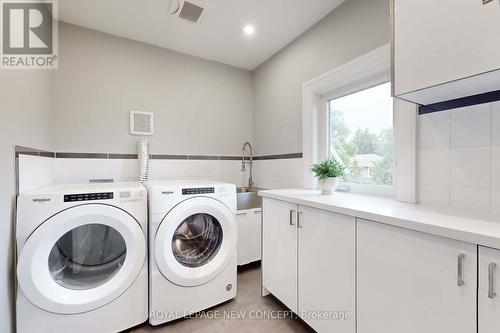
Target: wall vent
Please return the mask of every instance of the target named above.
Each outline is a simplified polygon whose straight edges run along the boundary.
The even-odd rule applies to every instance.
[[[177,16],[180,18],[184,19],[193,23],[199,23],[203,15],[206,10],[205,2],[200,0],[173,0],[169,10],[169,14]]]
[[[204,8],[196,5],[187,1],[184,1],[182,8],[181,8],[179,13],[179,17],[190,21],[194,23],[198,22],[202,14],[203,14]]]
[[[154,118],[153,114],[148,112],[134,111],[130,111],[130,133],[134,135],[154,135]]]

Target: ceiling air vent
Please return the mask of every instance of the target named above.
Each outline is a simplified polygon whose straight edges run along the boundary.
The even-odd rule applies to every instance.
[[[181,18],[189,21],[193,23],[199,23],[202,16],[206,9],[205,3],[203,1],[195,0],[173,0],[169,10],[169,14],[177,16]]]

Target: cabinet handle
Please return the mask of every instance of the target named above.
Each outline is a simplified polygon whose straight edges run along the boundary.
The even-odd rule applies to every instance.
[[[299,210],[298,212],[297,219],[297,226],[298,228],[302,228],[304,227],[300,225],[300,215],[301,217],[303,213],[304,212]]]
[[[237,216],[247,215],[247,212],[242,212],[244,213],[237,213]]]
[[[462,287],[465,283],[465,281],[463,279],[463,262],[465,258],[465,254],[459,254],[458,257],[458,265],[457,282],[457,286]]]
[[[255,214],[263,212],[260,210],[256,211],[254,211]]]
[[[294,226],[295,224],[293,222],[293,215],[295,212],[295,210],[290,210],[289,215],[289,222],[290,226]]]
[[[490,263],[488,267],[488,285],[489,283],[488,290],[488,298],[493,299],[496,295],[494,284],[494,272],[496,267],[496,263]]]

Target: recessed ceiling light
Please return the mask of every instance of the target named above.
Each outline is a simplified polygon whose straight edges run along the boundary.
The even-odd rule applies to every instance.
[[[255,27],[251,25],[246,25],[243,30],[244,30],[244,33],[249,36],[254,34],[255,32]]]

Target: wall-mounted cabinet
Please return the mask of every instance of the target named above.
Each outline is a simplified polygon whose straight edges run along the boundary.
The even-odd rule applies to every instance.
[[[500,90],[500,45],[499,41],[500,21],[500,7],[497,0],[483,5],[482,1],[430,0],[393,0],[393,79],[395,96],[424,105]]]

